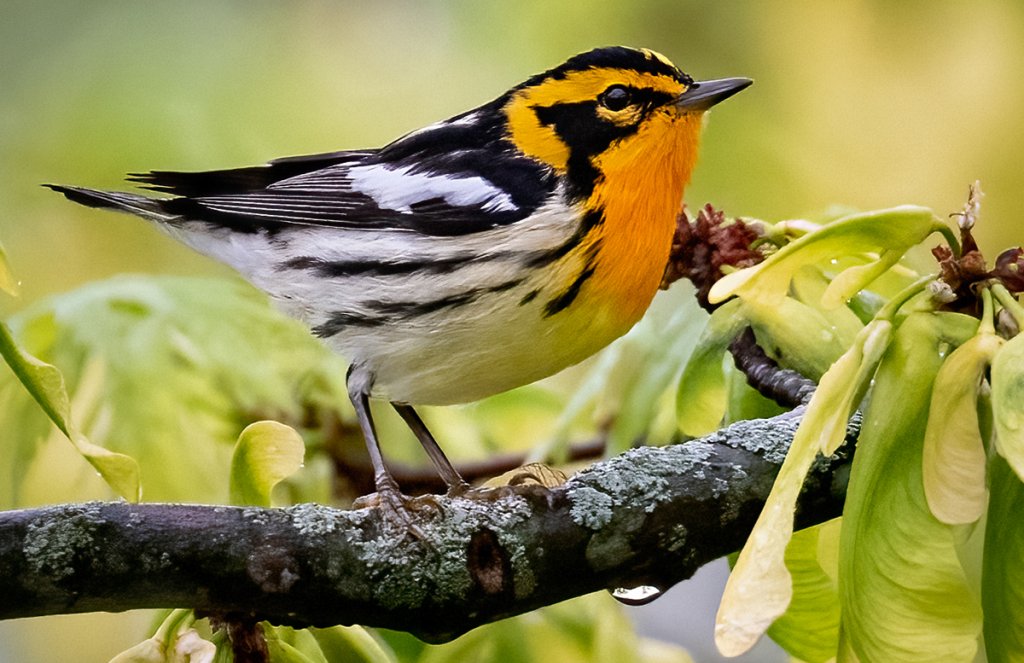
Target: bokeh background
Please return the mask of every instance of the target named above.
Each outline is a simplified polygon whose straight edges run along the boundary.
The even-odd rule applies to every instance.
[[[957,2],[866,0],[788,2],[645,0],[591,3],[555,0],[344,2],[189,1],[183,2],[4,0],[0,5],[0,237],[24,291],[18,301],[2,300],[0,312],[11,313],[46,295],[119,273],[229,274],[227,270],[186,250],[135,219],[79,208],[37,185],[46,181],[118,188],[124,173],[156,169],[198,170],[256,164],[274,157],[379,145],[405,132],[487,101],[513,84],[580,51],[607,44],[641,45],[660,51],[697,78],[750,76],[757,84],[712,112],[699,166],[686,198],[691,206],[711,202],[731,214],[774,220],[820,214],[835,205],[865,209],[915,202],[947,215],[963,206],[968,184],[979,178],[986,194],[978,237],[989,254],[1022,240],[1018,217],[1023,199],[1024,4],[1018,0]],[[97,633],[126,646],[141,637],[148,618],[70,617],[41,625],[33,620],[0,625],[0,660],[101,660],[115,652]],[[688,637],[687,646],[698,661],[711,661],[709,620],[688,615],[696,603],[713,603],[722,573],[711,571],[673,603],[659,601],[640,611],[647,632]],[[781,660],[766,648],[748,658],[753,661]]]

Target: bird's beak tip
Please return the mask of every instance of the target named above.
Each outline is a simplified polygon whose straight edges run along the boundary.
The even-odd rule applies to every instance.
[[[681,109],[695,111],[704,111],[734,95],[753,84],[753,79],[742,77],[729,78],[694,82],[679,97],[676,102],[676,106]]]

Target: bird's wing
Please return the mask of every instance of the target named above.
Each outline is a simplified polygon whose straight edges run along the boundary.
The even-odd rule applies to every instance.
[[[182,197],[197,197],[239,194],[263,189],[279,181],[339,164],[356,162],[373,156],[377,150],[354,150],[281,158],[260,166],[198,172],[154,171],[129,175],[127,180],[141,184],[141,188]]]
[[[554,188],[555,178],[535,161],[518,155],[496,153],[491,146],[426,153],[391,152],[383,151],[344,152],[278,160],[266,166],[204,173],[177,173],[157,172],[134,177],[152,189],[182,196],[160,202],[163,211],[190,220],[200,220],[241,231],[278,230],[290,226],[325,226],[366,229],[400,229],[431,235],[458,235],[479,232],[526,218],[541,205]]]

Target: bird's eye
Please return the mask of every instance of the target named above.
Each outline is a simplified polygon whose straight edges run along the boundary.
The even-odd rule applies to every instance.
[[[605,107],[613,111],[621,111],[629,105],[631,98],[629,90],[625,87],[621,85],[613,85],[603,92],[599,98],[599,102]]]

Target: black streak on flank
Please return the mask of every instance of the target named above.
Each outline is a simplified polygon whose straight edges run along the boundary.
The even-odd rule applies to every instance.
[[[539,289],[534,289],[527,293],[520,301],[520,306],[526,305],[535,299],[539,295],[540,291]]]
[[[591,265],[584,269],[563,293],[552,299],[545,305],[544,316],[549,317],[555,315],[568,307],[577,297],[583,285],[595,272],[596,266]]]
[[[335,311],[327,321],[313,328],[314,334],[322,338],[336,335],[349,327],[377,327],[411,320],[424,315],[447,309],[457,308],[474,302],[485,295],[503,292],[515,288],[526,279],[520,278],[484,288],[476,288],[452,295],[428,301],[409,302],[364,302],[363,306],[372,310],[372,314],[362,315],[344,311]]]
[[[546,303],[544,311],[545,317],[550,317],[567,308],[575,300],[586,281],[595,273],[597,265],[597,257],[600,251],[601,240],[597,239],[588,249],[585,256],[585,264],[583,269],[566,290]]]
[[[331,261],[304,255],[281,264],[280,269],[309,270],[322,277],[333,278],[356,276],[379,276],[404,275],[420,272],[427,274],[449,274],[460,267],[482,261],[480,256],[459,256],[447,258],[398,261],[394,262],[369,260],[358,261]]]
[[[323,323],[312,328],[314,335],[321,338],[328,338],[337,334],[351,327],[374,327],[386,324],[387,319],[336,311]]]
[[[546,266],[562,258],[579,245],[591,231],[603,224],[604,220],[603,211],[599,209],[593,209],[586,212],[573,235],[560,245],[552,249],[536,252],[531,254],[525,265],[529,267],[541,267]]]

